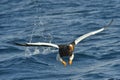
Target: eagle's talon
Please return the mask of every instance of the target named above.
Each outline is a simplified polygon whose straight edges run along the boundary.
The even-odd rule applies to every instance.
[[[68,64],[64,61],[62,61],[62,64],[65,66]]]
[[[69,65],[72,65],[72,60],[69,60],[68,64],[69,62]]]

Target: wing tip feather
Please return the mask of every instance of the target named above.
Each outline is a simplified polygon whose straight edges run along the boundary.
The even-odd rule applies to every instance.
[[[104,29],[108,28],[112,23],[114,20],[113,18],[109,23],[108,25],[104,26]]]
[[[20,46],[27,46],[27,44],[16,43],[16,42],[13,44]]]

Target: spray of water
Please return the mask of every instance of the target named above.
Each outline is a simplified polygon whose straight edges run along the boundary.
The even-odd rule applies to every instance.
[[[33,19],[34,21],[33,22],[33,26],[29,41],[29,43],[34,42],[34,40],[38,40],[41,39],[39,40],[44,40],[44,42],[48,42],[51,43],[52,39],[53,39],[51,34],[47,32],[46,31],[44,27],[45,27],[46,22],[41,19],[42,16],[41,15],[37,16],[39,15],[35,15]],[[32,55],[41,54],[48,54],[50,52],[51,48],[49,47],[26,47],[25,52],[25,56],[28,57]],[[40,12],[42,8],[40,7],[38,7],[36,6],[41,4],[36,1],[38,0],[32,0],[34,4],[36,13],[40,13]],[[34,38],[34,35],[37,35],[37,39]],[[38,38],[38,36],[40,36],[39,39]]]
[[[48,42],[48,43],[51,43],[53,39],[52,35],[50,33],[46,32],[46,30],[44,29],[41,31],[41,29],[42,27],[41,26],[45,25],[42,22],[39,23],[39,26],[36,26],[36,24],[34,26],[36,27],[33,28],[32,31],[31,35],[30,35],[30,40],[29,40],[29,43],[33,42],[35,34],[41,33],[39,35],[36,36],[40,36],[39,39],[37,38],[38,40],[40,39],[40,40],[43,39],[44,40],[44,42]],[[31,56],[31,55],[44,54],[44,55],[49,54],[51,50],[51,48],[50,47],[26,47],[26,49],[25,49],[25,55],[27,57]],[[40,26],[40,27],[39,26]]]

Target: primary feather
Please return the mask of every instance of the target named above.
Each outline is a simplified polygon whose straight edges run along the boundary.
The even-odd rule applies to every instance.
[[[26,44],[15,43],[16,45],[25,46],[42,46],[53,47],[58,48],[60,47],[56,44],[48,43],[41,42],[37,42],[35,43],[24,43]]]

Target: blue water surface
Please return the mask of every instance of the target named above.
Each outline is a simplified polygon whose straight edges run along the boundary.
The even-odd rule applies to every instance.
[[[0,80],[120,80],[120,0],[0,0]],[[56,61],[56,55],[59,51],[57,49],[44,47],[24,47],[15,45],[14,42],[18,42],[22,43],[29,42],[49,42],[58,44],[69,43],[76,39],[78,37],[88,32],[96,30],[101,28],[109,23],[111,19],[114,19],[112,25],[106,30],[98,34],[85,39],[75,47],[75,57],[73,61],[73,65],[67,65],[65,68],[60,62]]]

